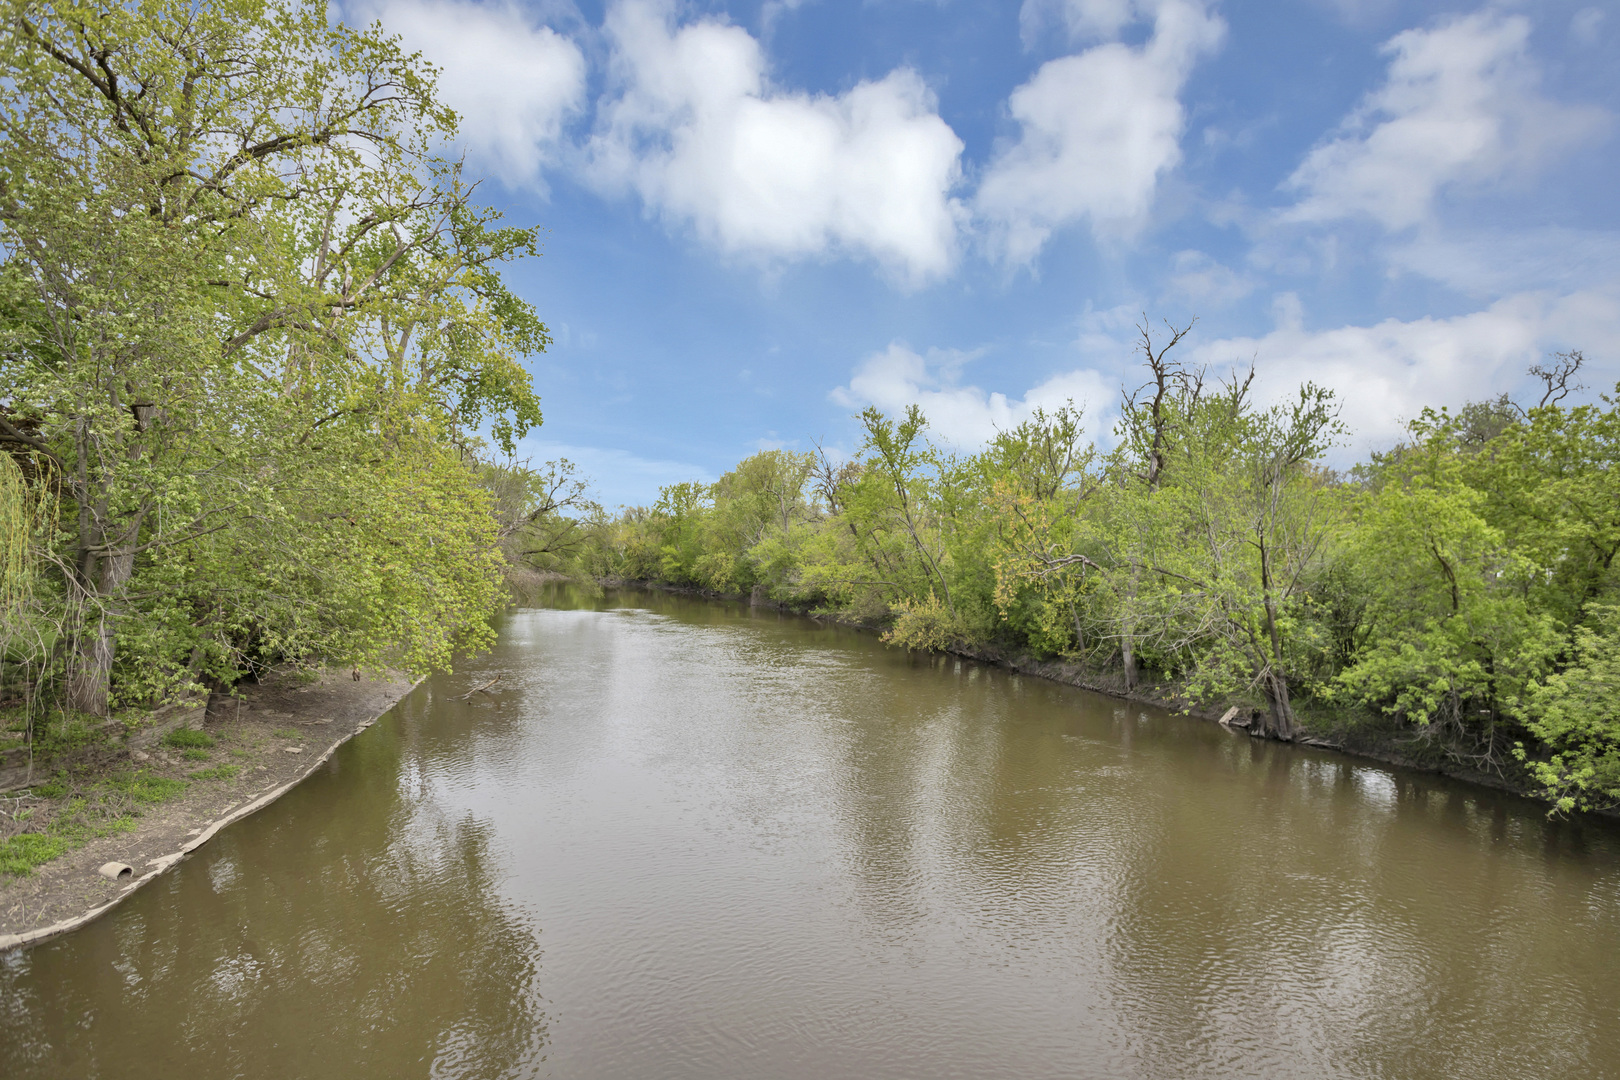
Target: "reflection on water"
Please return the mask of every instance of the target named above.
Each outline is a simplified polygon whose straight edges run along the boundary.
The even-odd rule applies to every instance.
[[[534,983],[540,951],[530,917],[499,894],[490,823],[434,797],[431,780],[419,769],[418,726],[403,718],[377,726],[336,754],[332,765],[268,810],[227,829],[180,869],[160,879],[108,917],[57,942],[0,959],[0,1075],[67,1077],[195,1076],[370,1077],[520,1075],[534,1068],[546,1037],[546,1020]]]
[[[1620,832],[1608,824],[1552,824],[1531,804],[1324,754],[1256,742],[1220,729],[963,662],[887,651],[864,635],[764,612],[641,594],[589,597],[556,592],[550,609],[515,612],[495,653],[427,685],[284,801],[227,831],[167,878],[84,932],[0,962],[0,1075],[62,1076],[506,1077],[1529,1077],[1620,1075]],[[504,693],[462,702],[457,695],[499,673]]]

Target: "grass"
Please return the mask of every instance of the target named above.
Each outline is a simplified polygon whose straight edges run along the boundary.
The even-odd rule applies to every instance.
[[[287,728],[276,729],[272,734],[276,737],[286,739],[300,739],[305,737],[305,733],[289,727]]]
[[[184,750],[181,755],[185,760],[194,761],[207,761],[211,756],[208,751],[203,749],[194,748]]]
[[[69,839],[62,836],[34,833],[24,833],[0,841],[0,873],[12,876],[27,876],[36,867],[50,861],[69,850],[73,845]]]
[[[162,741],[164,745],[174,748],[187,750],[212,748],[216,743],[215,739],[201,730],[189,728],[177,728],[166,735]]]
[[[58,710],[53,710],[36,720],[33,728],[36,753],[46,756],[73,751],[105,740],[107,735],[103,728],[105,718]]]
[[[137,804],[149,805],[165,801],[183,792],[187,785],[183,780],[154,776],[143,770],[109,776],[93,786],[122,794]]]
[[[191,779],[198,780],[224,780],[234,778],[241,769],[241,765],[229,764],[223,764],[210,768],[197,771],[190,774]]]
[[[34,786],[27,795],[55,804],[19,810],[13,820],[32,820],[40,810],[49,810],[42,827],[0,840],[0,872],[12,876],[27,876],[35,868],[96,838],[132,831],[143,808],[167,801],[186,790],[189,781],[155,776],[141,769],[105,775],[89,783],[63,772]]]

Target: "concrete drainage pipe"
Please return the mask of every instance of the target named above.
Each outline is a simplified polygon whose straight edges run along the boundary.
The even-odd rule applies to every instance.
[[[99,868],[98,873],[107,878],[114,881],[125,881],[131,879],[133,875],[133,866],[117,862],[108,862]]]

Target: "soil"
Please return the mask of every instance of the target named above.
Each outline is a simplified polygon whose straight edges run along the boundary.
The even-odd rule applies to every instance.
[[[224,826],[269,804],[323,764],[337,747],[367,727],[408,693],[415,683],[401,676],[357,680],[348,671],[323,673],[316,682],[292,672],[272,674],[265,682],[238,687],[238,697],[213,696],[203,719],[202,729],[217,740],[206,761],[185,760],[183,751],[163,745],[120,751],[89,774],[135,766],[146,776],[191,780],[183,794],[141,809],[131,831],[95,839],[43,865],[27,877],[0,876],[0,951],[45,940],[89,922],[183,859]],[[63,800],[36,799],[31,826],[60,809]],[[133,868],[122,880],[111,880],[97,871],[109,862]],[[238,766],[233,777],[200,779],[194,775],[223,765]]]

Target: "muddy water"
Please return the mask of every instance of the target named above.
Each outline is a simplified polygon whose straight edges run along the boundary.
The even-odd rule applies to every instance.
[[[63,940],[0,959],[0,1075],[66,1077],[870,1078],[1287,1077],[1620,1077],[1620,829],[1548,823],[1532,804],[1320,753],[1284,748],[1032,679],[887,651],[868,637],[768,614],[639,594],[511,615],[495,653],[430,682],[283,801],[232,828],[114,914]],[[499,673],[498,694],[457,697]]]

